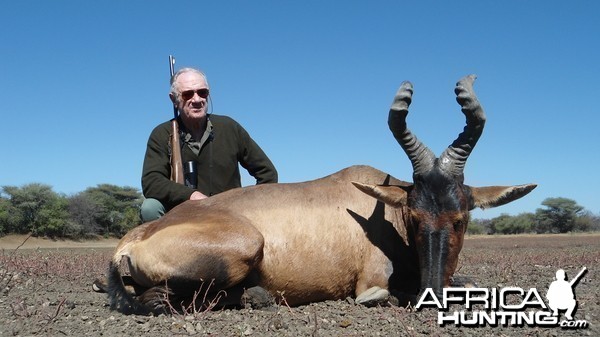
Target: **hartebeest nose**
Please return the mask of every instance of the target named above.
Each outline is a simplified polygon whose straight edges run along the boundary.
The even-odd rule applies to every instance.
[[[447,262],[448,250],[448,232],[446,229],[438,230],[426,229],[421,235],[421,244],[418,252],[419,256],[421,275],[421,291],[427,288],[432,288],[436,294],[441,294],[442,290],[445,285],[445,274]]]

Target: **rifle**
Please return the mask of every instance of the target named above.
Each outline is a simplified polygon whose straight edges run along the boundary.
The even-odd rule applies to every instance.
[[[587,272],[587,268],[586,267],[582,267],[584,268],[573,278],[571,280],[569,283],[572,288],[574,284],[578,282],[581,277]]]
[[[184,177],[182,160],[181,153],[180,142],[180,138],[177,118],[178,116],[178,110],[175,104],[173,108],[174,118],[171,123],[172,127],[172,133],[170,142],[171,146],[171,175],[170,179],[177,183],[184,184]],[[175,60],[173,56],[169,54],[170,74],[172,80],[174,73],[174,66]]]

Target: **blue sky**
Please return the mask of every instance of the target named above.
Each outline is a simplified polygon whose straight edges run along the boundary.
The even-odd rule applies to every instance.
[[[597,194],[600,189],[598,147],[600,143],[598,106],[600,63],[598,12],[600,5],[597,1],[268,1],[7,1],[0,13],[0,70],[1,152],[0,185],[20,186],[34,181],[50,185],[58,192],[70,195],[101,183],[140,188],[140,175],[147,137],[154,126],[173,116],[168,94],[168,54],[176,56],[176,68],[195,65],[208,74],[214,113],[229,115],[241,123],[274,161],[282,183],[316,179],[353,164],[368,164],[405,180],[412,180],[410,163],[387,128],[387,111],[399,84],[406,79],[414,83],[414,94],[408,121],[410,129],[437,154],[441,153],[461,131],[465,123],[452,91],[457,80],[466,74],[478,74],[475,89],[488,117],[485,131],[465,167],[466,183],[476,186],[536,183],[540,186],[525,198],[499,208],[472,212],[478,218],[535,211],[547,197],[569,197],[597,215],[600,211]]]

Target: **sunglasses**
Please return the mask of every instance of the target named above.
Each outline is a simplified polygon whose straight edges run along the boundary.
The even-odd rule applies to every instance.
[[[196,94],[200,97],[204,99],[206,99],[209,95],[209,89],[205,88],[201,89],[195,90],[188,90],[181,92],[181,96],[184,101],[186,101],[194,97],[194,94]]]

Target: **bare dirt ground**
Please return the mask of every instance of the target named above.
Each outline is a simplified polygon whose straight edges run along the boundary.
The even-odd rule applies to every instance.
[[[417,311],[412,308],[388,306],[369,308],[355,305],[352,300],[329,301],[291,308],[282,304],[269,310],[241,309],[237,310],[191,311],[188,315],[126,316],[109,309],[106,295],[91,292],[91,281],[103,274],[116,240],[85,242],[51,241],[30,238],[21,246],[25,237],[0,237],[0,336],[30,336],[34,335],[55,336],[162,336],[185,335],[214,336],[493,336],[600,336],[600,287],[597,276],[600,269],[600,234],[578,235],[468,237],[462,252],[457,274],[471,277],[483,288],[519,287],[524,289],[537,288],[541,296],[545,294],[558,268],[564,269],[569,279],[585,266],[589,271],[575,287],[578,304],[574,319],[588,321],[588,327],[584,329],[563,329],[559,327],[503,326],[470,327],[449,325],[439,326],[437,322],[438,309],[426,309]]]

